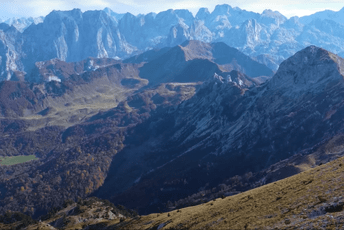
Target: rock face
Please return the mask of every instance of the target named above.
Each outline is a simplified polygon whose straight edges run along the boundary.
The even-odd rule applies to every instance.
[[[250,171],[255,172],[305,149],[310,148],[325,139],[343,131],[344,127],[340,118],[344,111],[344,107],[342,103],[344,82],[343,75],[343,59],[321,48],[310,46],[283,62],[280,68],[271,80],[257,88],[249,81],[243,83],[244,75],[240,78],[215,75],[214,79],[202,85],[194,97],[184,102],[174,109],[156,114],[133,130],[133,135],[127,139],[125,149],[115,156],[107,179],[104,185],[99,191],[100,196],[109,197],[130,207],[136,207],[142,203],[142,212],[151,212],[162,203],[196,192],[208,183],[210,188],[220,183],[223,178],[243,174]]]
[[[217,5],[212,13],[207,8],[201,8],[195,17],[187,10],[169,10],[158,13],[150,13],[146,15],[118,14],[107,8],[102,11],[88,11],[83,13],[77,9],[70,11],[52,11],[47,17],[8,20],[6,23],[15,27],[23,34],[17,37],[0,26],[1,33],[8,37],[7,42],[2,45],[0,56],[2,60],[8,59],[7,64],[3,64],[0,79],[10,79],[15,71],[24,71],[29,73],[34,66],[34,62],[58,58],[64,61],[80,61],[88,57],[124,58],[155,48],[178,45],[188,40],[197,40],[209,43],[216,42],[222,42],[237,49],[276,70],[281,62],[298,51],[310,45],[317,45],[341,56],[344,52],[343,41],[344,28],[341,20],[344,10],[338,12],[326,11],[302,18],[295,17],[288,19],[278,12],[266,10],[261,14],[251,12],[227,5]],[[17,63],[15,67],[12,63]]]
[[[65,61],[79,61],[85,59],[90,56],[100,58],[121,56],[130,53],[134,50],[121,36],[117,28],[117,22],[111,18],[103,11],[88,11],[82,14],[80,10],[75,10],[63,12],[59,11],[54,11],[47,15],[43,23],[37,25],[33,25],[24,31],[25,41],[23,45],[25,48],[24,50],[27,55],[25,59],[26,65],[31,66],[37,61],[43,61],[55,58]]]
[[[5,50],[11,50],[12,56],[2,51],[1,56],[2,59],[9,55],[7,62],[20,62],[21,65],[14,66],[8,63],[3,67],[8,70],[2,73],[3,78],[10,79],[13,71],[24,71],[30,75],[35,63],[39,61],[44,61],[56,58],[69,62],[80,61],[89,57],[103,58],[110,57],[114,58],[123,57],[132,53],[136,49],[127,43],[118,30],[117,25],[119,23],[103,11],[88,11],[84,13],[77,9],[70,11],[54,11],[47,15],[42,23],[36,24],[31,24],[23,33],[16,36],[8,30],[1,30],[5,37],[11,40],[3,44]]]
[[[7,24],[2,23],[0,26],[0,52],[1,56],[0,57],[0,81],[7,80],[18,80],[17,74],[23,76],[25,73],[17,73],[24,69],[24,66],[22,60],[24,54],[22,50],[23,38],[21,33],[12,26],[8,26]]]

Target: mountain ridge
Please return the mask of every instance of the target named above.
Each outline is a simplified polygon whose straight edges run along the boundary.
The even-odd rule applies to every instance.
[[[289,66],[289,72],[282,74],[278,71],[272,79],[266,83],[250,89],[228,81],[218,77],[199,88],[194,97],[182,103],[174,110],[169,110],[162,114],[156,114],[135,128],[132,136],[127,139],[125,149],[114,157],[114,162],[110,169],[111,174],[96,194],[101,197],[111,197],[110,201],[117,202],[122,201],[125,206],[132,207],[142,203],[140,210],[147,213],[162,207],[159,203],[165,203],[168,196],[171,201],[180,198],[185,193],[195,192],[206,183],[221,183],[218,175],[230,177],[236,174],[244,174],[249,171],[255,172],[305,149],[313,146],[332,135],[343,132],[344,128],[337,119],[343,111],[342,98],[343,79],[337,64],[343,60],[320,48],[311,46],[301,51],[285,61],[284,66]],[[301,57],[309,57],[308,62],[300,63],[300,70],[287,63],[292,63]],[[310,79],[316,72],[318,81],[314,83],[301,79]],[[140,152],[134,161],[127,159],[137,152],[138,148]],[[290,79],[287,85],[277,79],[283,75],[283,79]],[[123,170],[129,169],[135,165],[139,165],[134,172]],[[152,203],[153,196],[162,199],[156,202]],[[312,74],[305,76],[302,75],[310,69]],[[300,82],[294,82],[294,75],[295,71],[297,78]],[[164,131],[157,127],[169,127]],[[300,89],[311,93],[301,93]],[[141,130],[146,130],[144,138]],[[140,144],[132,140],[140,139]],[[125,192],[119,188],[128,188]],[[153,166],[154,170],[146,170]],[[132,197],[138,197],[134,202]]]
[[[37,24],[33,23],[23,31],[20,36],[12,36],[13,40],[5,42],[2,38],[2,44],[6,49],[10,49],[12,54],[6,56],[6,51],[0,52],[0,56],[8,61],[1,61],[1,79],[10,79],[14,72],[23,71],[29,73],[35,62],[56,58],[73,62],[82,60],[89,56],[121,59],[125,59],[148,50],[168,46],[172,47],[180,44],[188,40],[198,40],[209,43],[222,42],[239,50],[275,70],[281,62],[301,49],[313,44],[329,50],[334,53],[341,55],[344,53],[343,41],[344,27],[340,20],[313,15],[313,19],[309,23],[306,19],[295,17],[288,19],[278,12],[266,10],[260,14],[225,5],[217,5],[211,14],[207,9],[201,8],[195,17],[187,10],[166,10],[157,14],[151,13],[144,15],[118,14],[107,8],[101,11],[87,11],[83,13],[77,9],[69,11],[54,11],[47,15],[42,22]],[[259,58],[262,56],[269,56],[269,60]],[[89,47],[86,49],[78,49],[82,47]],[[335,13],[341,15],[341,11]],[[11,48],[14,45],[16,49]]]

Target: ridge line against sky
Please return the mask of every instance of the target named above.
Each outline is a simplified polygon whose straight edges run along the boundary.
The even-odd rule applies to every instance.
[[[203,7],[208,8],[211,13],[216,5],[227,4],[233,7],[238,7],[244,10],[261,13],[266,9],[270,9],[274,11],[278,11],[289,18],[293,16],[303,16],[312,14],[320,11],[329,10],[338,11],[344,7],[343,0],[317,0],[313,1],[305,0],[274,0],[273,2],[270,0],[233,0],[229,1],[217,0],[184,0],[122,0],[80,0],[0,0],[0,22],[14,17],[18,18],[25,17],[34,17],[45,16],[54,10],[71,10],[75,8],[80,8],[83,12],[89,10],[101,10],[107,7],[117,13],[124,13],[129,12],[135,15],[140,14],[146,14],[152,12],[156,13],[170,9],[187,9],[195,15],[199,9]]]

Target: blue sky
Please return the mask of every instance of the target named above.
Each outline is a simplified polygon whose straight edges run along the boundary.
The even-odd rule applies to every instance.
[[[313,1],[305,0],[233,0],[229,1],[217,0],[159,0],[0,0],[0,21],[3,21],[9,18],[16,17],[31,17],[45,16],[53,10],[70,10],[74,8],[80,8],[82,11],[100,9],[107,7],[118,13],[123,13],[130,12],[134,14],[154,12],[158,12],[170,9],[179,9],[184,8],[188,9],[195,15],[200,7],[207,7],[211,12],[217,4],[228,4],[234,7],[239,7],[243,9],[260,13],[265,9],[277,10],[288,17],[295,16],[303,16],[327,9],[337,11],[344,7],[344,3],[343,0],[317,0]]]

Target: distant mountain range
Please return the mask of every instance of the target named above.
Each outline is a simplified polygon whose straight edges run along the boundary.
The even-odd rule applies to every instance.
[[[144,15],[118,14],[107,8],[102,11],[87,11],[83,13],[77,9],[69,11],[53,11],[44,18],[11,19],[0,25],[0,80],[10,80],[13,75],[30,73],[36,62],[57,58],[63,61],[71,62],[80,61],[89,57],[124,59],[151,49],[178,45],[188,40],[197,40],[205,42],[222,42],[241,51],[272,69],[276,70],[281,62],[298,51],[310,45],[315,45],[326,49],[336,54],[344,56],[344,26],[343,22],[344,10],[338,12],[328,11],[319,12],[310,16],[287,18],[278,12],[265,10],[262,14],[251,12],[227,5],[217,5],[211,14],[207,8],[201,8],[195,16],[187,10],[169,10],[158,13],[151,13]]]

